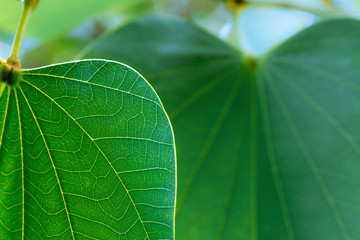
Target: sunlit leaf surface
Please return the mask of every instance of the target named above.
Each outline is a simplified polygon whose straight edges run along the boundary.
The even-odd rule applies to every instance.
[[[243,55],[218,39],[181,20],[154,18],[146,18],[132,23],[104,37],[84,51],[86,57],[104,57],[124,61],[141,69],[161,96],[173,122],[177,141],[179,172],[179,190],[177,204],[177,239],[290,239],[316,240],[323,239],[358,239],[360,235],[360,160],[360,129],[357,121],[360,117],[360,95],[359,91],[360,61],[359,41],[360,37],[360,22],[353,20],[335,20],[318,24],[303,31],[256,61]]]
[[[11,86],[4,83],[0,85],[0,231],[0,239],[173,239],[175,190],[175,156],[172,129],[161,102],[152,88],[140,75],[129,67],[116,62],[100,60],[88,60],[68,63],[14,73]]]

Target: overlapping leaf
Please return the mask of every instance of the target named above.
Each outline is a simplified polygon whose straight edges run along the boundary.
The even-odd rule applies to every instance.
[[[179,189],[177,211],[177,239],[329,239],[356,239],[360,237],[359,223],[360,172],[360,135],[357,120],[360,116],[360,79],[360,53],[359,49],[360,23],[354,20],[335,20],[318,24],[300,33],[257,61],[247,58],[218,39],[180,20],[153,18],[146,18],[132,23],[103,38],[87,50],[87,57],[104,57],[124,61],[137,67],[148,77],[164,101],[174,125],[179,159]]]
[[[0,108],[0,239],[173,239],[174,224],[175,180],[175,156],[172,129],[161,102],[152,88],[140,75],[129,67],[116,62],[100,60],[89,60],[55,65],[21,72],[15,69],[8,77],[3,77],[9,84],[1,83]]]

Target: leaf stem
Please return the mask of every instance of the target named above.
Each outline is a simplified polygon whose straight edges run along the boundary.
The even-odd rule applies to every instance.
[[[21,43],[23,38],[24,32],[28,21],[33,10],[35,10],[36,6],[37,6],[38,2],[37,0],[25,0],[23,5],[23,9],[22,13],[16,33],[12,48],[12,50],[11,54],[7,60],[7,64],[12,68],[17,68],[17,69],[21,67],[20,56]]]

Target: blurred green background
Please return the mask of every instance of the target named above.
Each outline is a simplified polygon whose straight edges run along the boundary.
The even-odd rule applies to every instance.
[[[118,1],[112,0],[98,1],[92,0],[66,1],[56,1],[42,0],[36,12],[32,17],[27,30],[22,52],[23,56],[29,51],[52,40],[57,41],[61,39],[70,44],[83,42],[78,47],[82,47],[101,35],[135,18],[147,15],[174,15],[185,19],[195,24],[226,41],[231,41],[233,45],[253,55],[259,55],[267,49],[289,37],[298,31],[322,19],[345,16],[359,17],[359,5],[357,0],[248,0],[237,13],[236,22],[233,14],[222,0],[124,0]],[[10,52],[12,40],[21,11],[21,2],[13,0],[3,0],[0,12],[0,57],[5,60]],[[33,59],[24,67],[32,67],[55,62],[70,60],[72,54],[61,53],[53,59],[48,56],[38,62]],[[229,40],[229,34],[233,30],[235,22],[242,31],[238,33],[237,40]]]

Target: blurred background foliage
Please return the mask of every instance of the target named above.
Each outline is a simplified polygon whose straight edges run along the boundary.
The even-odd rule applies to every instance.
[[[360,15],[359,0],[120,0],[40,0],[40,4],[31,18],[23,45],[22,58],[23,67],[28,68],[84,58],[100,57],[121,61],[138,69],[150,82],[159,94],[174,126],[178,158],[178,184],[177,239],[258,239],[351,240],[360,235],[357,199],[360,199],[358,169],[357,132],[358,128],[354,122],[360,115],[360,110],[353,102],[359,102],[359,94],[355,91],[360,68],[356,65],[360,60],[357,48],[360,31],[359,23],[349,20],[331,22],[316,26],[325,20],[347,18],[357,19]],[[11,43],[21,9],[21,3],[13,0],[2,0],[0,11],[0,58],[5,59],[9,55]],[[315,27],[293,39],[294,34],[311,26]],[[268,146],[272,135],[273,130],[273,149]],[[308,158],[314,161],[309,170]],[[344,165],[338,159],[349,160]]]
[[[172,15],[181,17],[201,27],[207,31],[229,42],[234,46],[252,55],[258,55],[302,29],[322,19],[348,16],[359,17],[359,0],[249,0],[245,1],[233,0],[107,0],[100,1],[92,0],[82,0],[76,1],[68,0],[58,1],[42,0],[27,29],[22,51],[24,67],[33,67],[53,63],[72,60],[81,49],[102,35],[135,18],[146,15]],[[12,38],[16,28],[21,9],[21,2],[14,0],[2,0],[2,8],[0,8],[0,58],[5,59],[9,55]],[[41,47],[42,51],[37,51],[36,47]]]

